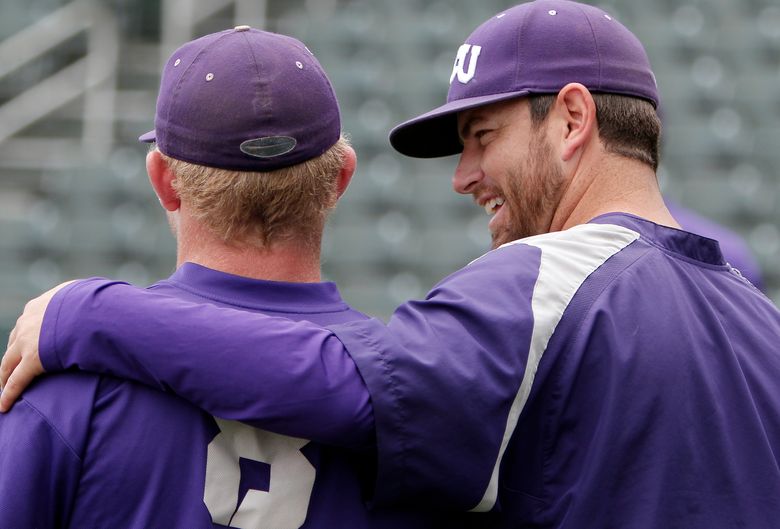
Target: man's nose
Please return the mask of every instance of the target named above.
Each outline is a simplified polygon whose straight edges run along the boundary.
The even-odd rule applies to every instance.
[[[468,194],[472,193],[477,184],[483,179],[484,175],[481,169],[479,156],[473,150],[465,146],[461,155],[452,180],[452,186],[454,191],[463,194]]]

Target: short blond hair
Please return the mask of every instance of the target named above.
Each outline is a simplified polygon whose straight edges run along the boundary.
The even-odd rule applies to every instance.
[[[229,170],[199,165],[172,158],[162,153],[163,158],[175,176],[173,186],[180,198],[191,209],[193,216],[224,242],[231,244],[245,244],[263,248],[280,242],[293,240],[308,244],[319,244],[327,215],[335,207],[338,197],[338,180],[349,146],[348,140],[342,136],[336,144],[320,156],[296,165],[268,172],[252,172]]]

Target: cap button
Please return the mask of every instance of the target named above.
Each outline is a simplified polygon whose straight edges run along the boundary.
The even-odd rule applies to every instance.
[[[239,25],[234,28],[234,31],[240,32],[245,31],[247,31],[251,29],[251,26],[247,25]]]

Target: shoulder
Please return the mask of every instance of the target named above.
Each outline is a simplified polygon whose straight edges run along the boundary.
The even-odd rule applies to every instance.
[[[73,373],[69,372],[44,376],[37,380],[23,393],[22,397],[8,413],[6,422],[11,421],[15,423],[14,429],[25,429],[31,431],[35,429],[45,428],[66,445],[79,457],[83,454],[88,438],[88,433],[96,392],[101,376],[85,373]]]
[[[202,411],[179,398],[133,382],[85,372],[62,372],[41,377],[25,393],[10,413],[18,406],[26,408],[32,413],[27,414],[30,418],[18,418],[21,423],[34,421],[43,423],[69,446],[77,455],[83,455],[89,442],[90,432],[96,421],[101,424],[113,424],[112,429],[123,428],[129,423],[146,427],[173,425],[178,426],[201,422]]]
[[[487,253],[443,281],[439,286],[454,283],[471,283],[475,289],[492,292],[523,285],[524,290],[531,289],[536,300],[547,301],[553,294],[570,298],[589,276],[611,258],[625,249],[640,238],[640,233],[621,226],[608,224],[584,224],[565,230],[522,239],[508,243]]]
[[[47,415],[69,415],[75,413],[84,408],[86,403],[90,408],[102,376],[84,372],[62,372],[60,373],[48,374],[37,379],[24,393],[21,400]]]
[[[600,264],[641,237],[638,232],[622,226],[611,224],[582,224],[563,231],[548,233],[511,242],[504,245],[491,253],[495,253],[512,247],[529,247],[541,250],[545,259],[573,259],[580,263],[587,263]]]

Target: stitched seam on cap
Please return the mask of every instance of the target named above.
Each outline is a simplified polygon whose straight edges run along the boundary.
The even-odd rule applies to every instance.
[[[525,59],[524,50],[520,43],[521,38],[525,34],[525,30],[529,16],[528,10],[523,16],[521,24],[519,24],[516,36],[515,43],[517,50],[517,60],[515,68],[515,85],[513,86],[513,90],[507,90],[506,92],[516,91],[520,88],[525,88],[524,83],[519,83],[521,72],[521,65],[525,65]]]
[[[200,60],[206,49],[217,45],[222,39],[227,37],[232,32],[229,30],[225,30],[222,35],[212,42],[206,44],[200,49],[179,78],[177,82],[173,93],[171,97],[171,100],[166,117],[166,122],[169,128],[170,127],[171,119],[171,115],[173,112],[173,108],[177,101],[180,90],[185,78],[190,75],[190,71],[196,63]]]
[[[583,8],[578,6],[578,10],[582,13],[590,29],[592,35],[595,48],[596,54],[598,61],[598,85],[597,90],[603,90],[602,67],[602,60],[600,50],[599,43],[596,37],[596,33],[594,29],[590,19],[587,14]]]
[[[258,62],[256,53],[249,40],[249,36],[241,34],[241,37],[245,39],[248,48],[248,52],[251,57],[255,70],[256,80],[261,79],[261,68]],[[260,87],[265,93],[256,95],[260,96],[261,108],[261,114],[265,121],[266,113],[265,102],[271,99],[270,88],[264,83],[260,83]],[[252,106],[255,111],[255,100],[253,94],[253,102]],[[254,82],[252,86],[256,86]]]

